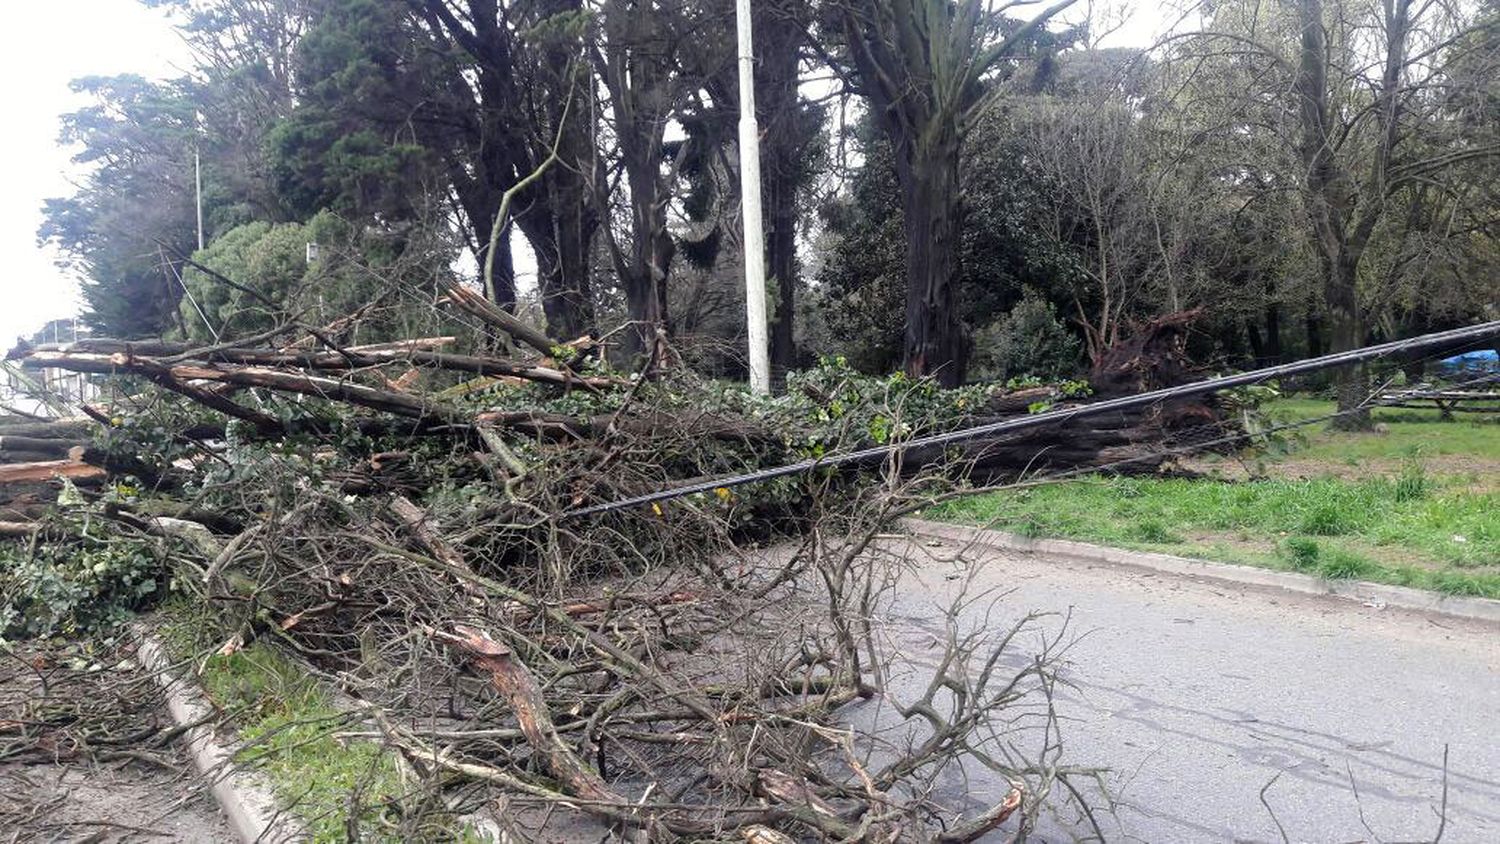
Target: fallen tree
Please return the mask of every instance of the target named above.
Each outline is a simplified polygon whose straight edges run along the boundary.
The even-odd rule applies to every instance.
[[[585,518],[561,519],[578,508],[670,486],[1088,401],[1082,385],[1025,385],[944,391],[927,382],[871,378],[835,367],[791,377],[787,396],[764,401],[659,365],[628,379],[459,291],[450,301],[539,356],[532,359],[448,351],[460,334],[343,348],[279,334],[209,346],[93,340],[14,351],[21,366],[113,376],[121,383],[78,421],[16,421],[0,430],[0,467],[0,538],[14,562],[0,571],[12,636],[95,625],[175,591],[198,613],[202,653],[228,654],[258,644],[282,649],[366,707],[381,736],[440,799],[400,807],[405,819],[446,808],[458,782],[474,783],[655,840],[975,840],[1009,822],[1023,835],[1057,783],[1079,773],[1061,763],[1049,702],[1061,633],[1010,659],[1028,619],[1002,632],[969,629],[974,599],[958,596],[927,694],[900,700],[883,679],[911,668],[877,629],[913,553],[884,539],[891,518],[966,481],[980,482],[1039,470],[1134,461],[1145,471],[1175,427],[1221,427],[1212,401],[1105,416],[953,448],[907,449],[887,472],[874,465],[808,475]],[[968,814],[932,803],[932,784],[970,764],[989,767],[1014,785],[990,807]],[[900,743],[849,728],[845,714],[854,702],[879,698],[910,728]],[[61,604],[25,573],[39,571],[76,586]],[[972,752],[990,736],[1014,731],[1009,756]],[[777,554],[749,550],[775,540]]]

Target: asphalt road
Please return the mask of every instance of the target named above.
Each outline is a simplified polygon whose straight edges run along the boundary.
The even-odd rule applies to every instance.
[[[1500,627],[1364,606],[1349,601],[1211,584],[1130,569],[979,550],[967,568],[945,560],[955,549],[924,541],[918,582],[902,589],[892,612],[906,632],[896,637],[914,656],[941,626],[941,611],[972,569],[974,587],[1010,590],[983,618],[976,606],[970,617],[998,630],[1031,609],[1071,614],[1067,630],[1075,639],[1063,674],[1074,686],[1061,691],[1057,705],[1068,764],[1108,768],[1104,794],[1094,793],[1108,840],[1167,842],[1431,842],[1440,830],[1449,844],[1500,842]],[[948,799],[990,800],[1001,786],[984,771],[945,786]],[[1044,822],[1040,838],[1065,842],[1088,831],[1068,811]],[[898,697],[918,691],[910,679],[891,684]],[[1446,821],[1438,820],[1446,780]],[[1038,622],[1055,630],[1061,616]]]

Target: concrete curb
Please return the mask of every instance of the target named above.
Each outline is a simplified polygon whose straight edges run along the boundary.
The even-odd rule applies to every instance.
[[[1129,567],[1196,579],[1284,590],[1309,595],[1331,597],[1500,625],[1500,600],[1461,596],[1447,596],[1419,589],[1358,581],[1338,581],[1302,574],[1187,558],[1164,554],[1133,551],[1066,540],[1028,538],[1000,531],[907,518],[900,520],[903,527],[914,533],[963,545],[974,544],[1004,551],[1048,554],[1079,561]]]
[[[237,766],[233,759],[235,751],[221,742],[211,725],[202,724],[188,729],[186,734],[187,748],[197,769],[211,784],[211,791],[234,833],[246,844],[281,844],[304,841],[308,836],[298,823],[280,810],[264,778]],[[132,628],[138,643],[138,659],[156,678],[165,691],[170,715],[178,726],[201,722],[214,711],[195,683],[176,675],[161,645],[142,624]]]

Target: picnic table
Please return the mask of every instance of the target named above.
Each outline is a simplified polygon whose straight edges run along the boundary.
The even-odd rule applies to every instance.
[[[1458,390],[1424,385],[1409,389],[1386,391],[1379,394],[1378,399],[1381,406],[1403,408],[1424,408],[1437,407],[1440,411],[1440,418],[1451,419],[1454,412],[1489,413],[1500,413],[1500,390]]]

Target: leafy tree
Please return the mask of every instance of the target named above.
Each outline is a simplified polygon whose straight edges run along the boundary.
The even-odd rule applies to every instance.
[[[60,249],[63,267],[80,277],[87,323],[103,334],[126,337],[154,336],[169,326],[180,293],[178,255],[189,253],[196,238],[193,155],[198,139],[195,129],[196,105],[192,86],[183,81],[158,83],[128,76],[83,78],[73,83],[74,90],[93,96],[95,103],[64,117],[60,142],[81,147],[74,161],[88,168],[75,195],[45,201],[39,239]]]
[[[358,323],[359,336],[346,338],[354,342],[370,342],[408,336],[414,318],[425,327],[433,320],[430,309],[381,308],[370,314],[368,306],[379,303],[394,286],[409,286],[433,296],[436,281],[444,280],[450,249],[439,243],[425,250],[406,240],[393,244],[327,210],[302,223],[253,222],[232,229],[195,254],[184,275],[186,293],[180,305],[181,322],[190,339],[215,342],[251,336],[291,322],[322,326],[360,310],[366,314]]]
[[[856,131],[863,164],[854,172],[847,196],[824,209],[824,257],[817,273],[815,322],[828,325],[815,351],[845,355],[852,364],[868,371],[886,371],[901,364],[906,327],[906,230],[900,209],[901,191],[888,142],[866,123]],[[1071,305],[1069,280],[1076,271],[1076,258],[1035,224],[1035,210],[1053,190],[1036,168],[1027,166],[1029,152],[1024,138],[1006,116],[996,110],[973,130],[974,142],[966,148],[960,170],[969,221],[961,238],[956,304],[964,335],[987,328],[1019,302],[1028,287],[1043,292],[1057,304]]]
[[[910,375],[936,375],[944,385],[960,384],[964,374],[964,346],[956,296],[961,270],[960,256],[964,217],[960,164],[963,141],[992,100],[997,80],[1017,68],[1016,59],[1053,40],[1045,32],[1045,24],[1074,1],[1061,0],[1022,23],[1002,13],[1029,3],[1003,2],[997,9],[982,0],[841,0],[833,4],[842,36],[844,76],[868,99],[871,112],[889,141],[901,193],[906,239],[906,324],[902,363]]]
[[[1398,236],[1401,229],[1433,232],[1420,213],[1401,218],[1395,212],[1422,208],[1415,196],[1431,186],[1454,197],[1466,194],[1459,186],[1483,162],[1491,172],[1500,142],[1461,124],[1475,116],[1458,117],[1454,106],[1473,98],[1458,83],[1492,79],[1500,64],[1500,52],[1467,48],[1491,28],[1480,8],[1458,4],[1419,4],[1406,0],[1298,0],[1281,6],[1231,2],[1216,7],[1206,30],[1183,34],[1174,60],[1209,78],[1180,87],[1204,134],[1238,133],[1222,145],[1234,156],[1221,165],[1251,168],[1273,174],[1275,189],[1295,197],[1302,220],[1302,239],[1316,262],[1318,296],[1313,319],[1326,318],[1333,350],[1351,349],[1369,341],[1397,286],[1378,282],[1369,258],[1383,251],[1377,240]],[[1355,412],[1368,394],[1367,378],[1356,367],[1340,377],[1341,425],[1368,426],[1368,413]],[[1226,77],[1243,83],[1224,86]]]
[[[551,329],[559,336],[576,336],[594,328],[589,255],[600,220],[595,112],[590,103],[591,84],[585,74],[584,35],[590,19],[580,0],[466,0],[407,0],[420,50],[438,56],[427,98],[410,104],[422,142],[438,153],[482,269],[485,265],[491,232],[505,191],[521,185],[514,220],[536,253],[544,309]],[[495,262],[495,299],[509,306],[516,299],[508,243],[502,238]],[[552,156],[555,148],[560,161],[533,180],[522,183]]]

